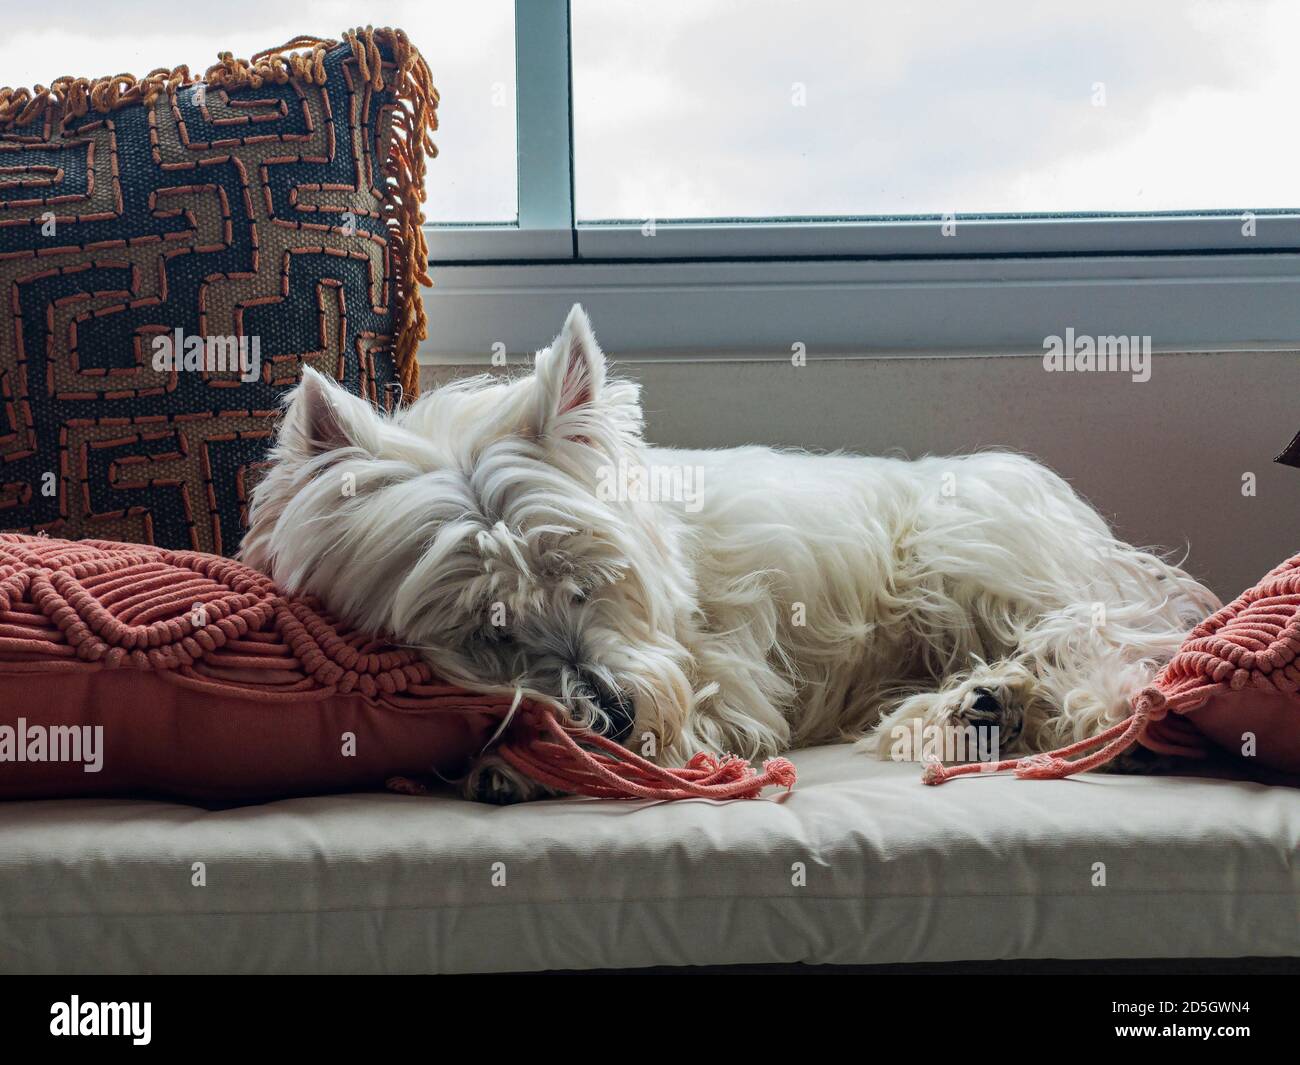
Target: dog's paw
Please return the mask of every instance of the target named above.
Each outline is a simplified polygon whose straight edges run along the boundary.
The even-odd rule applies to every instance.
[[[491,755],[479,759],[473,766],[460,787],[463,797],[474,801],[498,805],[506,805],[538,799],[554,793],[519,773],[516,769],[499,756]]]
[[[973,684],[966,691],[964,685],[953,693],[955,705],[951,716],[955,724],[978,728],[996,728],[997,745],[1001,748],[1008,748],[1019,739],[1024,729],[1024,714],[1013,690],[1009,687]]]
[[[936,754],[942,761],[998,760],[1024,747],[1027,719],[1036,688],[1033,674],[1017,664],[1003,662],[982,666],[938,690],[917,693],[902,700],[858,744],[858,749],[882,759],[918,761],[926,757],[926,745],[942,745],[942,753]],[[973,752],[971,729],[975,729]]]

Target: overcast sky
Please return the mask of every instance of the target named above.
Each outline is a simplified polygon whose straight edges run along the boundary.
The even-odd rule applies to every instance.
[[[1300,205],[1300,143],[1294,135],[1300,78],[1293,54],[1300,39],[1300,4],[1286,0],[1089,0],[1085,3],[830,0],[573,0],[577,211],[586,219],[901,213],[1294,208]],[[186,62],[203,69],[225,48],[245,55],[304,31],[331,36],[360,21],[403,26],[426,54],[442,94],[440,156],[432,168],[430,217],[447,220],[502,220],[515,213],[512,3],[508,0],[320,0],[309,5],[268,0],[173,5],[116,0],[101,19],[80,3],[56,0],[9,10],[0,50],[0,83],[29,84],[61,73],[98,74]]]

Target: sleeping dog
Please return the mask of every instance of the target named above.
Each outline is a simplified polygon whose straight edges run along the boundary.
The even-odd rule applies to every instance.
[[[1001,756],[1043,751],[1093,734],[1127,716],[1129,700],[1177,649],[1188,627],[1219,605],[1212,593],[1177,566],[1115,538],[1100,515],[1052,471],[1022,455],[1000,452],[912,461],[753,447],[706,451],[667,450],[646,444],[637,384],[610,375],[585,313],[575,305],[551,347],[536,354],[533,373],[506,381],[485,377],[450,383],[387,417],[309,369],[288,400],[267,473],[255,489],[242,558],[291,592],[314,594],[343,619],[422,651],[439,674],[472,689],[512,687],[559,703],[569,718],[671,763],[705,749],[758,757],[849,737],[883,758],[916,727],[995,728]],[[468,795],[494,801],[526,799],[541,792],[489,751],[464,782]]]

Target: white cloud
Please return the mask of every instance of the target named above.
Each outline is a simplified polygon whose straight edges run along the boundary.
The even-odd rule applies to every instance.
[[[1296,40],[1297,14],[1287,3],[1238,0],[1092,0],[1085,5],[949,0],[894,6],[815,0],[782,3],[754,0],[698,5],[672,0],[649,6],[625,0],[574,0],[576,161],[579,215],[586,218],[1189,209],[1294,206],[1294,148],[1286,135],[1294,93],[1287,44]],[[806,85],[807,107],[791,106],[793,82]],[[1104,84],[1106,107],[1092,106],[1096,84]]]

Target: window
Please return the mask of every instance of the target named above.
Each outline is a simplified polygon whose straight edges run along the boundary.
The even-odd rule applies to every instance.
[[[481,358],[494,344],[529,352],[552,335],[571,301],[587,302],[609,349],[686,357],[740,351],[786,357],[793,339],[816,351],[1041,351],[1042,337],[1076,331],[1151,336],[1156,347],[1291,346],[1300,336],[1300,146],[1288,135],[1300,94],[1286,51],[1300,33],[1300,9],[1285,0],[1101,0],[1082,6],[1011,1],[889,4],[856,0],[475,0],[374,0],[365,20],[405,28],[426,56],[441,94],[438,158],[429,165],[429,241],[436,287],[429,293],[431,333],[422,358]],[[308,9],[279,0],[233,0],[214,7],[121,0],[110,29],[83,30],[72,0],[11,11],[0,44],[0,82],[32,85],[67,72],[92,75],[185,62],[200,72],[225,48],[244,56],[308,30],[334,36],[359,17],[349,0],[322,0]]]
[[[310,30],[330,39],[357,22],[357,5],[347,0],[317,0],[309,6],[262,0],[224,0],[219,4],[159,4],[154,0],[113,0],[113,19],[88,23],[79,16],[85,5],[57,0],[7,9],[5,32],[0,37],[0,84],[32,87],[68,73],[90,77],[120,72],[142,75],[157,67],[186,64],[199,73],[215,62],[220,49],[244,58]],[[429,168],[427,212],[432,222],[514,223],[516,212],[514,17],[512,0],[476,0],[472,5],[445,0],[378,0],[365,6],[365,17],[374,25],[401,26],[424,54],[443,97],[439,109],[439,159]]]
[[[1300,8],[1288,1],[1100,0],[1081,5],[1045,4],[1035,0],[930,0],[923,4],[844,3],[833,0],[700,2],[696,0],[572,0],[572,29],[576,211],[579,221],[607,220],[976,215],[1037,213],[1257,211],[1300,206],[1300,144],[1282,132],[1292,127],[1298,98],[1292,44],[1300,35]]]
[[[1158,350],[1294,347],[1300,334],[1300,151],[1287,136],[1300,95],[1286,52],[1300,25],[1300,11],[1284,0],[1102,0],[1082,6],[1015,1],[890,4],[853,0],[661,0],[518,0],[517,23],[519,214],[514,226],[432,228],[429,361],[482,361],[490,349],[529,353],[552,335],[572,300],[585,302],[606,348],[624,356],[691,360],[738,355],[788,359],[794,342],[817,354],[1024,352],[1042,354],[1044,338],[1076,334],[1143,336]]]

